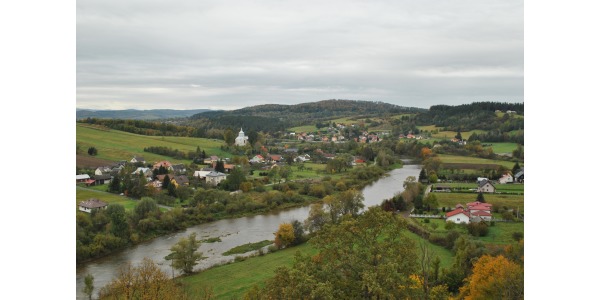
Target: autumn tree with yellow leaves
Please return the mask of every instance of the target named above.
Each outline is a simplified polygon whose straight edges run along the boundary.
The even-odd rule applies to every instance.
[[[472,274],[465,280],[466,284],[460,288],[460,298],[469,299],[524,299],[524,270],[523,266],[513,262],[501,255],[497,256],[483,255],[477,261],[474,265]]]

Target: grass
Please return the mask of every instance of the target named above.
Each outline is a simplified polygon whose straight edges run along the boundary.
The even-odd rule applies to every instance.
[[[491,144],[492,150],[493,148],[494,153],[498,154],[499,153],[512,153],[513,150],[517,149],[517,144],[515,143],[500,143],[486,142],[482,142],[482,144]]]
[[[96,198],[101,200],[109,204],[114,203],[120,204],[124,206],[126,210],[131,210],[136,206],[137,201],[131,198],[97,190],[79,186],[76,186],[76,209],[78,209],[78,206],[81,201],[85,201],[91,198]]]
[[[145,147],[154,146],[159,146],[170,147],[184,152],[195,151],[197,147],[205,151],[207,155],[214,155],[223,156],[228,154],[220,149],[225,142],[218,140],[200,138],[184,137],[156,136],[144,136],[116,130],[98,128],[85,124],[77,123],[76,130],[76,142],[80,150],[85,152],[89,147],[93,146],[98,149],[98,153],[97,158],[112,161],[129,160],[135,155],[142,156],[150,163],[162,160],[168,160],[174,163],[190,163],[190,160],[178,160],[173,158],[142,151]]]
[[[265,280],[274,276],[277,268],[282,266],[291,267],[293,263],[296,251],[304,254],[315,255],[318,251],[308,243],[301,245],[287,249],[282,250],[262,256],[258,256],[247,259],[243,261],[211,268],[194,275],[181,278],[187,291],[191,294],[192,298],[195,299],[199,297],[199,287],[208,287],[212,288],[214,299],[241,299],[247,290],[256,284],[263,286]]]
[[[495,184],[496,189],[498,192],[502,192],[523,193],[524,191],[524,184]],[[437,184],[433,184],[433,189],[434,188],[439,185],[444,186],[448,186],[452,188],[456,188],[473,189],[478,187],[479,186],[475,183],[435,183]]]
[[[273,243],[273,241],[265,240],[262,241],[253,243],[249,243],[238,246],[235,247],[223,253],[223,255],[243,254],[244,253],[260,249]]]
[[[496,222],[494,226],[489,227],[489,231],[487,235],[483,237],[478,237],[477,239],[485,243],[494,244],[510,244],[516,242],[511,235],[515,232],[519,232],[524,233],[524,222]]]
[[[424,241],[429,249],[433,252],[434,256],[438,256],[441,262],[440,265],[443,268],[448,268],[452,265],[453,259],[453,253],[449,250],[441,246],[432,243],[422,238],[416,234],[407,230],[405,233],[407,237],[414,241],[417,249],[420,242]],[[419,256],[421,254],[418,252]],[[421,250],[416,250],[419,251]]]
[[[479,165],[501,165],[511,170],[515,163],[510,161],[497,160],[491,159],[487,159],[475,157],[463,156],[443,154],[438,154],[437,157],[441,159],[442,163],[458,164],[462,164],[473,165],[475,169]]]

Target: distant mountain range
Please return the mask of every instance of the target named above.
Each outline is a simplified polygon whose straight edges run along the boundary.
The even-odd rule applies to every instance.
[[[181,110],[164,109],[142,110],[129,109],[127,110],[100,110],[78,109],[77,108],[76,115],[77,120],[89,118],[108,119],[124,119],[147,120],[169,119],[178,118],[186,118],[201,113],[209,111],[211,110],[207,109]]]

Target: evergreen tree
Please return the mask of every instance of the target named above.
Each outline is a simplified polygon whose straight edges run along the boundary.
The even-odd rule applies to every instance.
[[[516,162],[512,169],[512,173],[513,177],[516,173],[518,173],[521,168],[519,164],[519,162]]]
[[[485,201],[484,196],[482,192],[479,192],[477,196],[477,201],[484,203],[485,203]]]
[[[426,172],[424,168],[422,168],[419,175],[418,180],[420,182],[422,182],[422,180],[426,180],[427,178]]]
[[[215,171],[220,172],[225,172],[224,163],[222,160],[218,160],[216,163],[215,167]]]
[[[163,190],[167,190],[171,184],[169,175],[167,173],[164,178],[162,184],[162,188]]]

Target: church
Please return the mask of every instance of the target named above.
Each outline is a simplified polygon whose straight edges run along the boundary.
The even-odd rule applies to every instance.
[[[242,129],[243,128],[241,128],[237,138],[235,140],[235,145],[238,146],[244,146],[247,144],[248,138],[249,137],[246,137]]]

